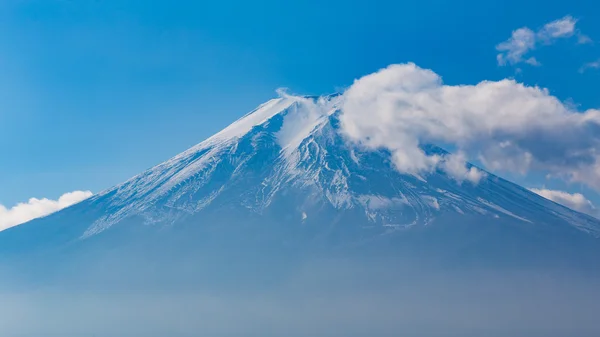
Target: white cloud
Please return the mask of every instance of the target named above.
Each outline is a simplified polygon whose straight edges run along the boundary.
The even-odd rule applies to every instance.
[[[29,199],[28,202],[20,203],[11,208],[7,208],[0,204],[0,231],[24,223],[33,219],[45,216],[84,200],[92,196],[92,192],[88,191],[75,191],[73,192],[65,193],[56,200],[52,200],[45,198],[40,199],[34,198]]]
[[[579,70],[580,73],[582,73],[588,70],[589,69],[600,69],[600,59],[598,60],[584,64]]]
[[[459,183],[461,183],[466,180],[474,184],[478,184],[481,179],[486,176],[486,173],[480,170],[475,167],[467,167],[467,159],[465,154],[461,152],[445,156],[444,160],[440,165],[442,170],[446,172],[449,176],[453,178]]]
[[[544,44],[550,44],[559,39],[573,37],[577,32],[578,44],[591,43],[591,39],[577,31],[576,26],[577,20],[570,16],[566,16],[562,18],[546,24],[536,32],[526,26],[513,31],[511,37],[507,40],[497,45],[496,49],[500,52],[497,56],[498,64],[502,66],[509,64],[516,64],[524,62],[531,65],[536,66],[541,65],[536,58],[532,57],[525,58],[526,54]]]
[[[539,189],[531,188],[530,190],[535,193],[548,199],[577,211],[593,216],[598,217],[599,215],[598,209],[593,205],[593,203],[580,193],[574,193],[572,194],[567,192],[556,190],[543,189]]]
[[[395,166],[400,172],[416,175],[426,174],[437,167],[462,180],[478,181],[478,173],[456,163],[463,163],[467,156],[478,159],[486,168],[496,171],[514,172],[524,174],[534,170],[555,177],[583,183],[600,191],[600,111],[591,109],[583,112],[576,111],[571,104],[564,104],[545,89],[526,86],[513,80],[484,81],[474,85],[443,85],[440,75],[411,63],[391,66],[357,80],[345,91],[341,119],[343,130],[349,139],[370,148],[388,148],[392,153]],[[426,154],[419,145],[434,144],[457,149],[457,157],[443,158],[438,155]]]

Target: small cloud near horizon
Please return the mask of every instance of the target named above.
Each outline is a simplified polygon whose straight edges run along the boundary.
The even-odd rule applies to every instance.
[[[94,194],[90,191],[74,191],[63,194],[57,200],[53,200],[46,198],[39,199],[37,198],[31,198],[26,202],[22,202],[10,208],[0,204],[0,231],[16,226],[37,218],[43,217],[80,202],[92,196]]]
[[[531,191],[545,198],[577,211],[584,213],[597,218],[600,218],[600,213],[596,206],[581,193],[570,193],[563,191],[558,190],[542,189],[530,188]]]

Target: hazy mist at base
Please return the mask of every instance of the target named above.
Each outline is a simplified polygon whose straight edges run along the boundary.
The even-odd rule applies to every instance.
[[[62,268],[60,278],[36,284],[35,280],[2,278],[0,289],[0,330],[3,336],[95,336],[99,337],[160,336],[391,336],[506,336],[546,337],[572,335],[596,337],[600,332],[597,317],[600,307],[600,278],[593,270],[588,273],[556,268],[466,268],[435,265],[419,261],[380,257],[369,259],[272,259],[253,265],[253,259],[216,260],[222,265],[205,268],[201,260],[180,258],[176,264],[140,257],[127,260],[105,255],[84,265],[78,263]]]

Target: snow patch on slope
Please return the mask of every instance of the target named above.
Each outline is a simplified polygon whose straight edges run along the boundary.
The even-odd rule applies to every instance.
[[[493,203],[481,198],[478,198],[478,201],[490,208],[520,220],[526,222],[531,223],[531,221],[522,217],[519,216],[501,207]]]
[[[288,156],[299,147],[302,142],[309,137],[318,126],[327,122],[327,117],[334,113],[339,106],[339,98],[331,100],[321,96],[316,102],[309,98],[296,98],[298,104],[293,105],[284,117],[282,128],[276,134],[277,141],[284,153]]]
[[[264,123],[274,116],[285,110],[300,99],[299,97],[290,96],[282,97],[281,98],[273,99],[261,105],[253,111],[247,114],[218,133],[208,139],[207,142],[211,143],[217,140],[227,140],[240,137],[248,133],[253,127]]]
[[[410,204],[404,195],[401,194],[400,197],[395,197],[389,198],[384,196],[378,195],[362,195],[357,198],[362,205],[367,208],[372,210],[387,209],[395,206],[402,205],[408,205]]]

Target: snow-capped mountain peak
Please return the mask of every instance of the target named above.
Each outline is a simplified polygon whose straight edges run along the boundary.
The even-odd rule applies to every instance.
[[[462,183],[439,168],[424,177],[404,174],[395,170],[389,153],[384,149],[367,149],[345,139],[340,123],[343,96],[304,97],[283,94],[278,98],[268,101],[207,140],[127,181],[92,198],[89,202],[111,210],[102,214],[81,233],[82,238],[90,237],[128,219],[135,218],[144,223],[158,226],[175,225],[183,218],[194,218],[207,214],[222,212],[224,208],[233,208],[237,211],[264,216],[293,201],[293,212],[297,221],[323,221],[323,214],[330,216],[336,212],[352,214],[362,227],[375,228],[382,234],[417,226],[424,226],[444,217],[477,217],[491,221],[506,219],[520,223],[524,226],[541,225],[553,222],[564,222],[568,227],[598,235],[600,231],[596,220],[550,202],[525,189],[487,173],[477,184]],[[434,146],[425,146],[424,151],[444,157],[446,152]]]

